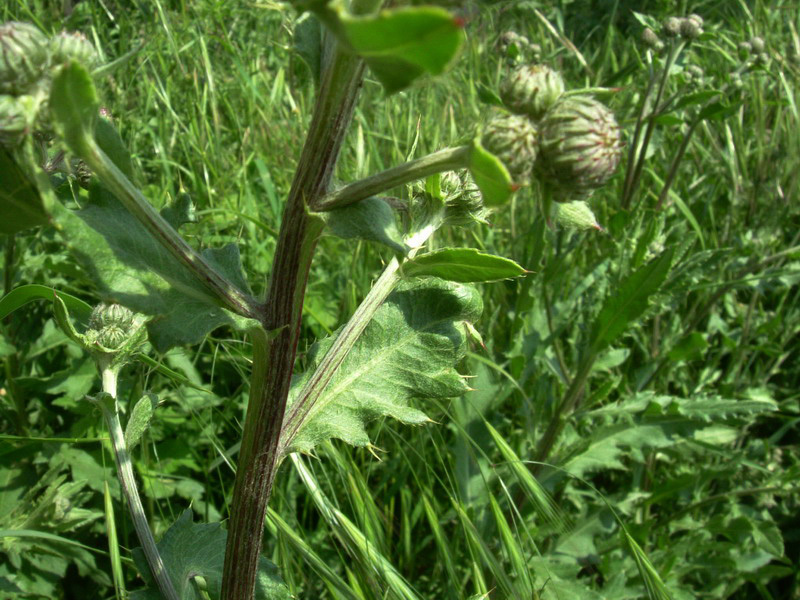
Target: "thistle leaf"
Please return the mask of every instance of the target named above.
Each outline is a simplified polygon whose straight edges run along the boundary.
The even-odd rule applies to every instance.
[[[281,444],[283,454],[296,451],[309,452],[319,443],[330,438],[338,438],[356,446],[366,446],[370,444],[364,422],[387,415],[408,424],[421,424],[431,421],[423,412],[408,405],[414,399],[457,397],[469,389],[454,367],[465,356],[466,330],[462,323],[476,321],[482,310],[482,301],[474,288],[432,278],[402,283],[379,309],[313,406],[305,406],[303,400],[304,386],[316,375],[315,370],[335,338],[331,337],[318,342],[311,351],[308,370],[293,383],[286,414],[306,410],[307,414],[292,431],[285,431]]]

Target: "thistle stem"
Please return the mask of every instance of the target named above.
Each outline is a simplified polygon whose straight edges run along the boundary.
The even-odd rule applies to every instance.
[[[445,149],[405,163],[347,185],[324,196],[312,206],[313,210],[323,212],[343,207],[394,187],[418,180],[437,173],[465,168],[468,166],[471,150],[470,144],[458,147]]]
[[[300,332],[303,301],[309,270],[318,238],[324,225],[321,219],[308,212],[308,203],[327,193],[341,146],[348,128],[363,79],[364,65],[360,59],[336,46],[324,72],[311,124],[283,215],[266,298],[265,311],[262,321],[263,331],[253,331],[254,361],[250,393],[234,490],[223,574],[221,599],[226,600],[249,600],[253,597],[261,550],[265,515],[278,462],[278,446]]]
[[[98,403],[101,409],[108,428],[121,488],[127,502],[136,533],[157,586],[166,600],[179,600],[179,597],[167,572],[162,558],[159,553],[140,499],[130,456],[127,450],[122,427],[118,415],[116,395],[118,371],[117,367],[101,366],[103,391],[110,395],[113,401],[102,400]]]

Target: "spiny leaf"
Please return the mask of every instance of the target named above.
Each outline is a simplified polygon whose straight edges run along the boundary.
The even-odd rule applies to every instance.
[[[157,545],[160,554],[164,562],[165,568],[181,600],[197,600],[201,597],[196,593],[193,578],[202,577],[205,581],[209,597],[213,599],[220,598],[227,533],[219,523],[199,524],[192,523],[192,509],[187,509],[167,531]],[[259,564],[256,586],[256,600],[287,600],[292,597],[288,589],[282,581],[274,564],[262,557]],[[131,593],[131,600],[162,600],[141,549],[136,549],[134,553],[134,559],[140,572],[148,587]]]
[[[134,406],[124,432],[125,445],[130,452],[139,442],[144,432],[148,429],[158,403],[158,399],[153,393],[145,393]]]
[[[487,254],[472,248],[445,248],[428,253],[419,255],[403,264],[403,273],[408,276],[433,276],[452,281],[464,283],[489,282],[518,277],[524,275],[526,271],[514,261],[503,257]]]
[[[368,446],[369,440],[364,425],[365,421],[382,416],[390,416],[407,424],[422,424],[430,421],[424,413],[407,405],[413,399],[456,397],[468,389],[463,379],[453,367],[465,354],[465,328],[460,325],[465,321],[473,321],[480,315],[482,308],[480,297],[473,288],[435,279],[402,283],[379,309],[326,387],[314,406],[298,408],[310,411],[297,431],[285,431],[281,444],[284,454],[295,451],[309,452],[321,441],[335,437],[357,446]],[[296,409],[304,388],[332,343],[334,338],[326,338],[315,345],[311,352],[308,370],[293,383],[287,414]]]

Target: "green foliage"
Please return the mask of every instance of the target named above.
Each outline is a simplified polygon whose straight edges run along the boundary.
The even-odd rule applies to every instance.
[[[192,522],[192,509],[186,509],[164,534],[158,545],[165,567],[171,578],[181,600],[198,600],[205,596],[198,590],[202,588],[209,598],[216,599],[220,597],[222,571],[227,533],[219,523],[201,524]],[[256,600],[287,600],[292,597],[287,588],[280,579],[274,564],[262,557],[257,583]],[[131,600],[158,600],[162,598],[156,587],[142,553],[138,551],[133,554],[141,573],[148,587],[131,593]]]
[[[333,342],[333,337],[322,340],[311,349],[306,372],[293,383],[286,414],[292,415],[299,410],[305,415],[297,429],[285,432],[281,444],[284,454],[296,451],[309,452],[322,441],[335,437],[358,447],[371,444],[364,423],[386,415],[405,423],[419,425],[431,421],[423,412],[409,405],[411,400],[450,398],[463,394],[468,388],[463,378],[453,367],[464,356],[466,344],[465,322],[474,322],[481,315],[482,303],[474,288],[431,278],[401,284],[378,310],[339,368],[330,378],[321,396],[308,407],[303,390],[314,377],[316,368]]]
[[[418,255],[403,264],[403,273],[408,276],[432,276],[462,283],[492,282],[522,276],[527,272],[513,260],[483,253],[471,248],[444,248],[432,252]]]
[[[47,223],[47,210],[49,202],[39,192],[36,186],[20,167],[12,155],[7,149],[0,147],[0,208],[4,217],[0,223],[0,233],[11,235],[28,228]]]
[[[381,243],[400,253],[405,253],[407,249],[397,225],[394,212],[383,198],[372,197],[327,213],[327,224],[331,233],[341,238],[348,239],[354,238]]]
[[[473,150],[471,156],[469,169],[472,176],[481,192],[486,207],[493,207],[503,205],[508,201],[515,190],[511,177],[507,169],[497,157],[485,150],[477,139],[473,143]]]

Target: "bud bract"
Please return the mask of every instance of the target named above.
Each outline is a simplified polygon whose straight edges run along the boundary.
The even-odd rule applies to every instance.
[[[540,119],[544,114],[561,96],[564,92],[565,86],[563,79],[558,72],[545,65],[532,65],[519,67],[504,81],[500,91],[502,100],[511,111],[519,114],[526,115],[536,120]]]
[[[460,226],[467,225],[477,222],[484,222],[488,212],[484,205],[482,196],[476,185],[472,181],[468,173],[446,172],[442,177],[440,181],[441,190],[445,201],[444,223],[448,225]]]
[[[537,128],[528,118],[499,111],[488,123],[481,139],[481,145],[489,152],[499,158],[509,172],[513,181],[520,184],[524,184],[529,182],[538,154],[538,143]]]
[[[557,200],[587,197],[596,189],[602,186],[613,174],[619,162],[622,148],[619,126],[611,111],[601,103],[590,96],[564,96],[548,113],[542,121],[540,140],[541,148],[540,171],[544,181],[554,193]]]
[[[555,206],[555,214],[554,219],[557,224],[568,229],[581,230],[590,230],[588,229],[602,230],[602,228],[598,223],[594,214],[586,202],[582,201],[573,201],[569,202],[557,203]]]
[[[37,114],[40,101],[39,96],[13,96],[0,94],[0,145],[7,147],[16,147],[31,130]]]
[[[26,23],[8,22],[0,25],[0,94],[21,95],[30,93],[46,72],[49,64],[50,55],[48,38],[34,26]]]
[[[663,45],[657,34],[650,28],[646,28],[642,31],[641,38],[642,42],[648,47],[655,49],[660,49]]]

